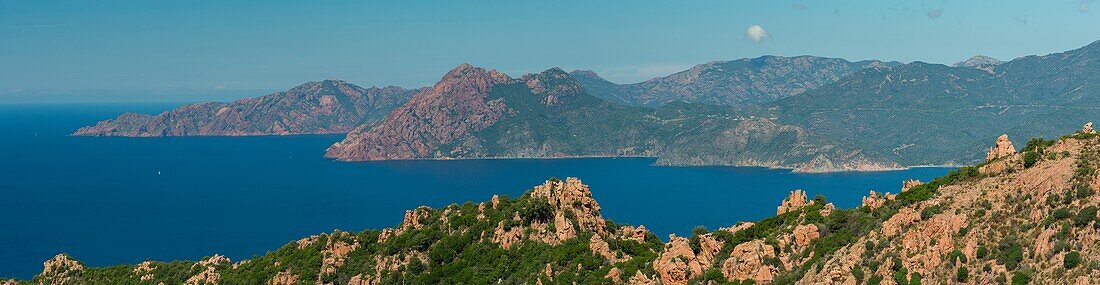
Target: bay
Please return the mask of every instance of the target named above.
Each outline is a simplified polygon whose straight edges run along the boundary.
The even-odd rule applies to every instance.
[[[41,271],[42,262],[63,251],[92,266],[139,263],[144,260],[194,260],[217,253],[238,260],[258,255],[299,238],[336,229],[356,231],[393,226],[401,222],[404,211],[422,205],[441,207],[454,203],[487,201],[494,194],[516,196],[551,177],[578,177],[589,184],[606,217],[619,223],[643,225],[665,239],[670,232],[686,237],[694,226],[716,228],[775,215],[776,206],[793,189],[805,189],[811,197],[820,193],[841,208],[855,207],[869,190],[897,193],[904,179],[928,180],[948,172],[950,168],[916,168],[902,171],[799,174],[785,170],[749,167],[653,167],[653,158],[506,159],[437,161],[427,160],[349,163],[337,162],[321,157],[327,146],[341,139],[341,135],[238,137],[118,138],[67,137],[76,128],[129,111],[158,114],[179,104],[149,104],[0,105],[0,277],[28,278]]]

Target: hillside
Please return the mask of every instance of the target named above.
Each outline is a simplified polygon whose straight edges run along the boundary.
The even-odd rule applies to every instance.
[[[259,97],[243,99],[229,103],[206,103],[190,104],[156,115],[125,113],[112,120],[105,120],[76,130],[72,135],[79,136],[114,136],[137,137],[180,136],[236,136],[346,133],[360,125],[381,119],[394,109],[406,102],[416,90],[406,90],[399,87],[364,88],[338,80],[326,80],[319,82],[309,82],[286,91]]]
[[[346,161],[417,159],[623,156],[655,156],[662,165],[728,165],[785,167],[807,172],[846,170],[870,170],[892,168],[898,166],[854,148],[842,146],[801,128],[782,125],[769,118],[743,117],[724,109],[699,104],[673,103],[655,110],[643,107],[618,105],[592,96],[570,75],[556,68],[514,79],[498,72],[463,64],[448,73],[432,88],[419,94],[379,123],[362,126],[328,149],[325,156]]]
[[[969,151],[1004,132],[1014,137],[1048,137],[1058,135],[1058,130],[1077,128],[1081,122],[1100,116],[1100,92],[1095,81],[1100,75],[1100,41],[1078,49],[1044,56],[1029,56],[982,68],[955,67],[917,62],[889,68],[869,68],[851,75],[838,82],[810,91],[802,95],[776,101],[768,106],[768,114],[779,118],[778,122],[810,128],[838,142],[862,146],[863,150],[885,157],[902,165],[954,164],[961,165],[977,162],[982,156]]]
[[[842,59],[807,56],[788,57],[774,56],[760,57],[726,61],[718,61],[697,65],[687,70],[670,75],[632,84],[616,84],[605,80],[591,71],[578,70],[571,73],[591,95],[621,104],[656,107],[675,101],[734,106],[757,105],[801,94],[807,91],[836,81],[847,75],[868,67],[897,65],[897,63],[887,63],[876,61],[850,62]]]
[[[91,269],[64,253],[46,262],[42,273],[28,281],[8,280],[5,284],[158,284],[488,284],[704,284],[708,283],[805,284],[913,284],[980,283],[1094,284],[1100,280],[1100,219],[1097,215],[1100,156],[1100,138],[1088,129],[1055,141],[1032,140],[1017,153],[1006,138],[988,151],[989,161],[975,167],[965,167],[929,182],[905,181],[897,195],[871,192],[856,209],[838,209],[821,196],[809,199],[803,191],[794,191],[778,205],[776,216],[753,222],[742,222],[717,230],[697,228],[690,237],[671,236],[664,242],[641,226],[619,225],[604,218],[588,187],[576,178],[561,180],[552,178],[516,198],[494,196],[489,202],[456,204],[439,209],[423,207],[405,212],[404,222],[393,228],[355,232],[336,231],[300,239],[256,258],[234,262],[218,254],[199,261],[148,262]]]

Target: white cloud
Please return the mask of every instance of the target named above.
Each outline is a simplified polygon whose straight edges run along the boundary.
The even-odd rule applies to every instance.
[[[754,41],[758,42],[765,39],[769,37],[768,32],[759,25],[752,25],[747,28],[745,34],[746,32],[746,37]]]
[[[943,10],[942,8],[938,8],[930,11],[926,14],[928,18],[933,19],[934,19],[938,18],[942,16]]]

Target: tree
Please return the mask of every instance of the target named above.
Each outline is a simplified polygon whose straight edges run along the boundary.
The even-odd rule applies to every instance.
[[[1081,257],[1080,253],[1076,251],[1073,251],[1065,255],[1063,262],[1064,268],[1069,269],[1076,267],[1081,261]]]
[[[961,282],[965,282],[968,278],[968,269],[965,267],[960,267],[957,269],[956,276],[956,281]]]

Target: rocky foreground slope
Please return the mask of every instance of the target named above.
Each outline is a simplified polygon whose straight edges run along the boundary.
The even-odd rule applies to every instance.
[[[803,191],[794,191],[778,205],[776,216],[753,222],[743,222],[713,231],[698,227],[690,237],[671,236],[665,242],[641,226],[620,225],[605,219],[588,186],[575,178],[551,179],[516,198],[494,196],[489,202],[454,204],[437,210],[423,207],[405,212],[404,222],[393,228],[355,232],[336,231],[300,239],[259,257],[235,262],[217,254],[198,261],[149,262],[92,269],[63,253],[44,263],[43,272],[31,280],[8,280],[0,284],[524,284],[970,284],[1095,284],[1100,281],[1100,219],[1097,215],[1100,181],[1100,139],[1087,124],[1085,130],[1055,141],[1032,139],[1017,153],[1009,140],[1001,140],[986,153],[990,160],[978,166],[962,168],[927,183],[904,181],[898,194],[870,192],[856,209],[838,209],[821,196],[809,199]]]
[[[81,128],[72,134],[78,136],[115,136],[138,137],[177,136],[236,136],[346,133],[358,126],[381,119],[394,109],[406,102],[416,90],[408,90],[393,86],[382,88],[373,87],[364,88],[338,80],[326,80],[318,82],[309,82],[286,91],[259,97],[243,99],[229,103],[206,103],[190,104],[156,115],[125,113],[114,119],[101,121],[94,125]]]

